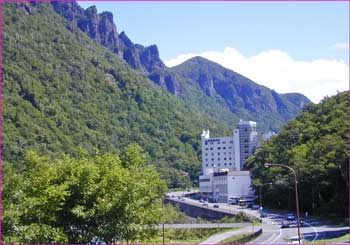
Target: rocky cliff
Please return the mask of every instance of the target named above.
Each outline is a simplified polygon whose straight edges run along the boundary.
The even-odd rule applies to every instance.
[[[95,5],[84,10],[76,2],[52,2],[53,7],[56,12],[71,22],[71,26],[67,27],[72,31],[77,28],[84,32],[97,42],[111,50],[117,55],[128,63],[132,67],[140,71],[154,82],[165,89],[174,94],[179,94],[181,89],[175,75],[168,71],[162,60],[160,58],[158,48],[156,45],[145,47],[139,44],[134,44],[127,36],[124,31],[118,34],[116,25],[113,21],[113,17],[112,13],[108,12],[97,13]]]

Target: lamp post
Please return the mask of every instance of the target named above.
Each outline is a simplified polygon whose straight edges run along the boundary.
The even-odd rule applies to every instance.
[[[297,219],[298,237],[299,238],[298,241],[299,245],[301,244],[300,224],[299,209],[298,197],[297,180],[297,176],[295,170],[290,167],[286,165],[280,164],[265,163],[264,166],[267,167],[273,166],[282,167],[289,169],[294,175],[295,190],[296,206]]]
[[[262,211],[261,207],[262,209],[262,196],[261,191],[263,186],[268,185],[272,185],[272,182],[268,182],[270,183],[267,183],[260,185],[260,190],[259,194],[260,192],[259,198],[260,196],[260,208]]]

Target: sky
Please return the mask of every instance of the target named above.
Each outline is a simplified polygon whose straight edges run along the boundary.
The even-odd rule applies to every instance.
[[[96,4],[98,12],[109,11],[113,13],[118,32],[124,31],[133,42],[147,46],[153,44],[158,46],[161,58],[169,68],[177,65],[194,56],[201,56],[218,63],[280,93],[297,92],[304,94],[316,104],[325,96],[330,96],[342,91],[349,89],[348,65],[349,43],[349,8],[347,2],[154,2],[105,2],[79,1],[79,5],[85,8]]]

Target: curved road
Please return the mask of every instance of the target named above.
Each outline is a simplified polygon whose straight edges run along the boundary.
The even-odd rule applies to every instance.
[[[270,213],[268,217],[263,219],[262,227],[264,232],[256,239],[251,242],[251,244],[286,244],[292,238],[297,238],[298,235],[296,225],[289,228],[285,228],[281,229],[281,222],[286,219],[286,215],[274,213]],[[304,225],[301,229],[302,236],[308,241],[314,241],[320,239],[326,239],[337,233],[345,234],[345,233],[349,232],[349,227],[339,227],[321,222],[317,220],[307,219],[304,218]],[[191,192],[174,192],[167,195],[169,199],[175,200],[179,202],[184,202],[192,205],[201,206],[204,208],[213,209],[227,213],[235,214],[241,211],[249,215],[259,218],[260,216],[258,210],[254,210],[246,208],[243,209],[235,205],[230,205],[226,203],[214,203],[220,206],[218,208],[214,208],[212,203],[209,203],[207,208],[197,200],[185,197],[184,195]],[[239,229],[240,233],[246,229],[251,233],[251,224],[250,227]],[[210,243],[206,241],[203,243]]]

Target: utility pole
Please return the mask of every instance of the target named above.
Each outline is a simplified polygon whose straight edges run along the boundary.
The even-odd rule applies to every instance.
[[[290,170],[294,175],[295,194],[296,202],[296,207],[297,219],[298,237],[299,238],[298,241],[299,245],[301,244],[300,224],[299,207],[298,197],[298,193],[297,184],[298,184],[297,180],[297,176],[295,170],[290,167],[286,165],[280,164],[265,163],[264,166],[267,167],[274,166],[286,168]]]
[[[163,245],[165,245],[165,226],[164,228],[165,224],[164,226],[164,221],[163,219],[162,229],[163,243]],[[162,196],[162,208],[164,212],[164,196]]]

